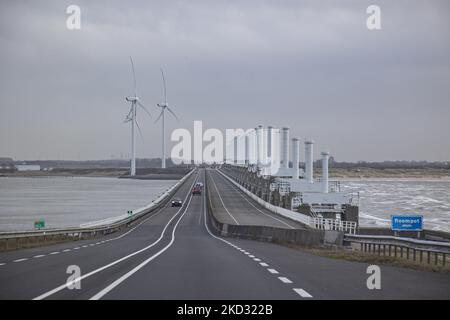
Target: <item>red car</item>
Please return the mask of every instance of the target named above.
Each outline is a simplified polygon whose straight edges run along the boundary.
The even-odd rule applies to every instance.
[[[201,187],[197,186],[194,186],[192,190],[192,194],[194,195],[199,194],[197,195],[201,195],[201,191],[202,191]]]

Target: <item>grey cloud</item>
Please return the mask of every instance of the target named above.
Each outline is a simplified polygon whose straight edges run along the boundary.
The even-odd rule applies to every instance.
[[[73,1],[0,1],[0,154],[21,159],[39,158],[98,159],[129,152],[129,126],[122,122],[129,108],[124,98],[132,89],[128,55],[134,55],[140,96],[156,116],[154,105],[163,98],[159,67],[164,67],[169,85],[169,101],[182,119],[180,123],[168,121],[169,129],[184,127],[192,129],[192,120],[203,120],[207,127],[253,127],[258,124],[289,125],[296,136],[315,138],[317,152],[326,148],[340,161],[402,159],[448,160],[450,156],[450,128],[446,123],[450,116],[450,42],[450,6],[447,1],[375,1],[382,9],[382,30],[371,32],[365,28],[366,7],[374,1],[152,1],[77,1],[82,10],[82,31],[67,31],[65,9]],[[145,138],[138,145],[138,156],[143,157],[160,156],[160,127],[141,114],[141,122]]]

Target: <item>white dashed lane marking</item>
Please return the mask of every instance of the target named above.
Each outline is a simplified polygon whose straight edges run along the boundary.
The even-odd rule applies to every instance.
[[[66,249],[61,252],[70,252],[72,250],[70,249]]]
[[[260,262],[260,265],[264,267],[268,267],[268,264],[263,262]]]
[[[302,297],[305,298],[312,298],[312,297],[309,293],[304,290],[300,288],[294,288],[293,290]]]
[[[43,254],[39,255],[33,256],[33,258],[40,258],[45,256],[46,255]]]
[[[279,272],[277,270],[273,269],[267,269],[270,273],[274,274],[278,274]]]
[[[22,259],[17,259],[12,262],[16,262],[14,263],[25,261],[29,259],[27,258],[20,258]]]
[[[293,282],[289,279],[285,277],[278,277],[278,279],[284,283],[285,283],[289,284]]]
[[[55,255],[61,253],[57,251],[55,252],[51,252],[50,255]]]

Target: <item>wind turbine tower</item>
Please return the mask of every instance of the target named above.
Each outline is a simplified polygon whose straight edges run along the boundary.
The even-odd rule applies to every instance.
[[[134,65],[133,61],[130,55],[130,59],[133,77],[134,89],[134,95],[125,97],[126,101],[131,102],[131,107],[129,112],[126,117],[124,122],[131,122],[131,156],[130,175],[135,177],[136,171],[136,161],[135,154],[136,156],[135,135],[135,126],[137,127],[142,138],[142,133],[138,122],[137,121],[137,105],[141,108],[151,117],[150,113],[147,109],[139,100],[137,93],[136,79]]]
[[[176,115],[171,109],[168,104],[167,99],[167,95],[166,82],[163,70],[162,71],[162,67],[160,70],[161,72],[163,84],[164,92],[164,103],[162,104],[157,104],[158,107],[161,108],[161,112],[155,122],[155,123],[160,119],[162,118],[162,154],[161,159],[162,161],[161,166],[162,168],[166,168],[166,156],[165,135],[165,113],[166,109],[179,121],[178,117]]]

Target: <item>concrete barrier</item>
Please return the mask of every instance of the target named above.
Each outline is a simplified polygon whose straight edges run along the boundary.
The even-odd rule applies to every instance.
[[[216,217],[212,208],[211,199],[207,196],[208,200],[207,205],[207,210],[208,224],[216,235],[224,237],[230,237],[278,243],[285,243],[296,244],[306,246],[315,246],[327,244],[332,245],[342,245],[343,241],[343,232],[309,229],[288,229],[273,227],[253,225],[233,225],[220,222]],[[209,194],[209,185],[206,183],[205,191]]]

